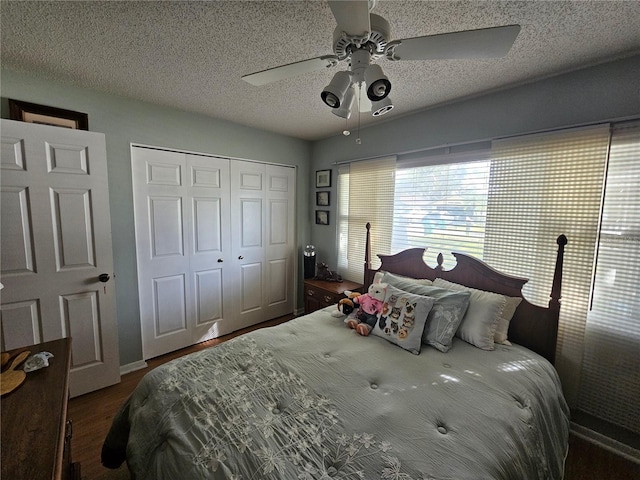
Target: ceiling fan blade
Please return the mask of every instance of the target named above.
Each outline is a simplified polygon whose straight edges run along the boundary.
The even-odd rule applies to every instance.
[[[505,26],[456,32],[393,41],[389,43],[384,54],[391,60],[425,60],[448,59],[472,59],[499,58],[504,56],[508,53],[520,31],[520,25]]]
[[[301,74],[310,72],[324,68],[335,67],[338,63],[338,57],[334,55],[327,55],[319,57],[301,61],[273,68],[242,76],[242,79],[251,84],[256,86],[260,86],[281,80]]]
[[[328,2],[338,25],[338,29],[351,36],[368,36],[371,32],[369,12],[369,2],[366,0],[334,0]]]

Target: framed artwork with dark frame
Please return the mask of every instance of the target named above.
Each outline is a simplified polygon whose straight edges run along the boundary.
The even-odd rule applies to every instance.
[[[331,169],[321,170],[316,171],[316,188],[326,188],[331,187]]]
[[[315,217],[316,215],[315,223],[319,225],[329,225],[329,211],[321,210],[316,210]]]
[[[316,205],[319,206],[330,206],[330,191],[318,191],[320,192],[316,192]]]
[[[41,124],[81,130],[88,130],[88,115],[84,113],[53,107],[26,102],[10,99],[8,99],[10,114],[10,119],[31,123]]]

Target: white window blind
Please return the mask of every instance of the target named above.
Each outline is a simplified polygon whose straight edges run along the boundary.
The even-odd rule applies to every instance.
[[[359,282],[363,281],[366,223],[371,222],[371,245],[372,253],[390,253],[391,247],[392,224],[396,162],[396,157],[392,156],[371,160],[351,163],[347,174],[344,168],[339,169],[339,179],[338,183],[339,195],[338,211],[339,223],[338,227],[339,255],[338,263],[342,276],[347,279]],[[377,257],[373,254],[372,263],[373,268],[378,268]],[[345,199],[345,191],[348,187],[348,194]]]
[[[595,248],[597,239],[606,162],[610,138],[609,125],[590,128],[576,129],[495,141],[492,146],[492,158],[487,211],[484,258],[493,268],[530,279],[524,290],[529,301],[543,305],[548,304],[554,270],[557,247],[555,240],[559,234],[565,234],[569,241],[566,250],[563,275],[562,300],[556,366],[562,381],[567,400],[571,406],[576,404],[583,349],[583,339],[591,289]]]
[[[466,253],[482,259],[490,165],[490,160],[473,161],[404,167],[399,162],[396,178],[393,223],[392,251],[395,253],[408,248],[428,246],[427,256],[432,264],[437,253],[447,254],[452,251]],[[444,268],[452,268],[455,264],[455,259],[450,255],[445,257]],[[486,153],[477,156],[486,157]]]
[[[640,122],[614,129],[612,135],[596,269],[592,306],[587,318],[583,366],[580,389],[578,408],[592,415],[636,432],[640,432],[640,314]]]

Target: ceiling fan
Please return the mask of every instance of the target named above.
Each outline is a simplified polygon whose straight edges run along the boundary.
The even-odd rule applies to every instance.
[[[333,54],[292,63],[246,75],[241,78],[254,86],[260,86],[290,77],[320,69],[336,67],[340,62],[347,61],[350,69],[337,72],[321,94],[322,101],[331,108],[333,113],[343,118],[349,119],[356,96],[359,112],[371,111],[373,116],[383,115],[392,109],[393,105],[388,95],[391,90],[391,83],[380,66],[372,62],[384,56],[390,61],[418,61],[448,59],[475,59],[500,58],[507,54],[520,31],[520,25],[512,25],[424,36],[398,40],[390,40],[390,25],[384,18],[371,12],[375,6],[377,0],[328,0],[329,5],[338,24],[333,35]],[[364,84],[366,96],[361,93]],[[359,86],[359,94],[354,90]]]

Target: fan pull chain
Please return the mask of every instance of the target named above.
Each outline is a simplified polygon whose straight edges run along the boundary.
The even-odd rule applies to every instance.
[[[358,118],[357,133],[356,144],[361,145],[362,142],[360,136],[360,130],[361,110],[360,105],[362,89],[362,82],[359,82],[358,106]]]

